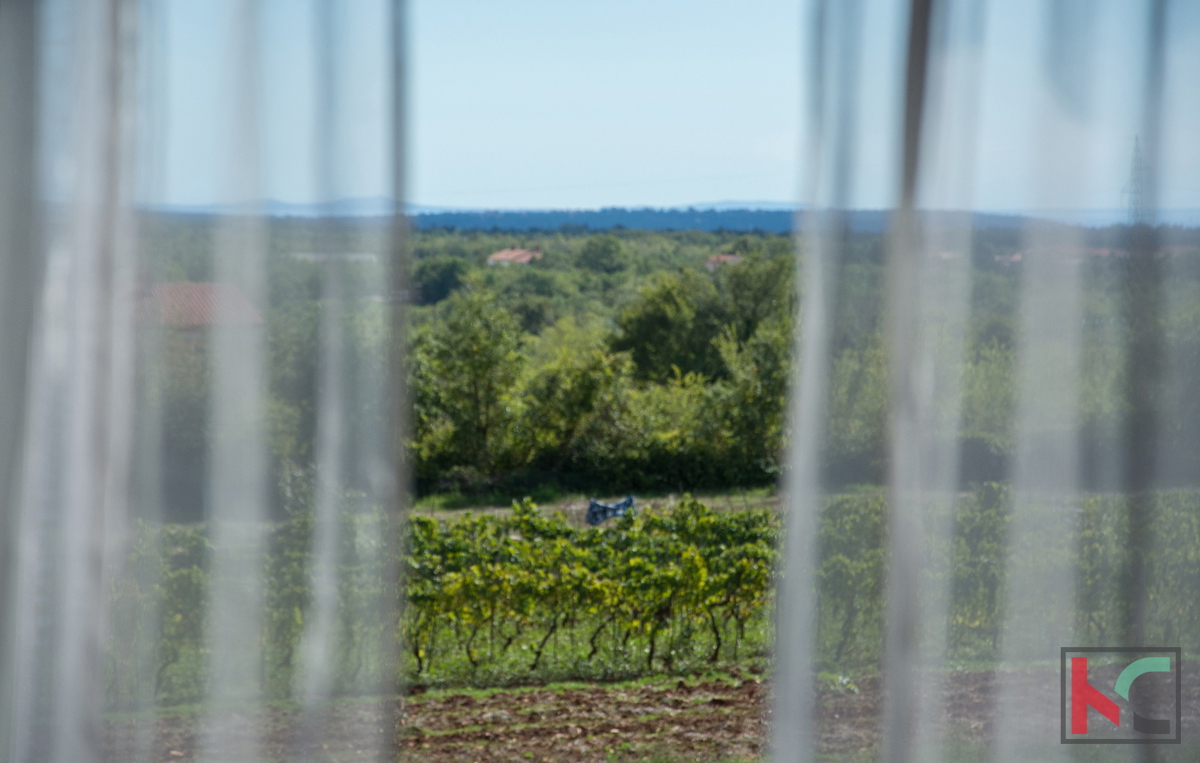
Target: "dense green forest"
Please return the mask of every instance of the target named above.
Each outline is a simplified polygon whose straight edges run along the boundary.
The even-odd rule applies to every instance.
[[[790,237],[764,233],[559,230],[521,233],[434,230],[410,238],[408,369],[415,418],[407,446],[420,492],[520,497],[548,486],[601,493],[770,485],[777,479],[786,442],[785,403],[805,271]],[[397,560],[406,572],[406,605],[400,621],[404,676],[431,685],[495,685],[539,680],[627,678],[658,673],[692,674],[720,664],[769,671],[775,553],[782,537],[773,511],[714,511],[687,497],[669,509],[645,509],[600,528],[577,528],[522,501],[509,513],[409,518]],[[266,620],[260,635],[269,668],[259,680],[272,697],[289,697],[301,666],[296,652],[311,596],[315,435],[323,333],[335,313],[348,338],[343,360],[365,390],[382,377],[390,295],[379,259],[385,229],[362,223],[342,229],[295,218],[270,223],[266,319],[268,436],[276,493],[266,564]],[[818,527],[818,670],[867,672],[880,661],[886,561],[886,367],[884,330],[886,241],[879,235],[846,233],[837,274],[823,468],[827,486]],[[949,656],[961,663],[995,659],[1002,634],[1013,490],[1006,484],[1012,451],[1024,272],[1020,232],[984,229],[973,234],[970,311],[962,358],[961,482],[949,555]],[[158,702],[191,702],[204,695],[204,602],[212,574],[208,526],[177,523],[202,519],[210,376],[205,352],[168,331],[148,381],[159,379],[168,524],[139,523],[131,572],[113,585],[114,603],[126,624],[160,618],[152,665],[135,666],[120,649],[109,655],[107,692],[114,708],[142,702],[120,678],[151,669]],[[1107,644],[1119,628],[1129,506],[1118,469],[1127,413],[1128,259],[1119,251],[1127,230],[1091,230],[1085,253],[1080,444],[1087,494],[1072,508],[1080,542],[1051,555],[1013,548],[1010,564],[1049,577],[1077,570],[1076,631],[1081,643]],[[1200,401],[1188,392],[1200,368],[1200,239],[1197,231],[1164,230],[1160,314],[1164,370],[1159,471],[1149,504],[1155,515],[1146,631],[1168,643],[1194,631],[1200,610],[1177,581],[1196,580],[1197,494],[1194,475],[1200,474]],[[377,606],[386,553],[382,508],[357,501],[356,482],[366,483],[351,453],[340,530],[338,693],[367,691],[386,632]],[[212,280],[213,220],[153,219],[147,226],[148,277],[161,282]],[[345,411],[351,442],[368,435],[378,397],[366,393]],[[515,247],[541,252],[527,264],[487,265],[488,254]],[[332,281],[342,289],[336,310],[328,290]],[[332,251],[355,256],[323,259],[310,254]]]
[[[780,473],[797,295],[802,294],[791,236],[766,233],[565,229],[527,232],[420,230],[410,238],[409,381],[415,412],[410,448],[419,492],[519,495],[544,485],[614,494],[631,490],[686,490],[772,484]],[[270,445],[279,474],[306,469],[312,462],[320,319],[328,300],[321,290],[323,265],[297,252],[381,252],[383,224],[330,224],[295,218],[274,220],[268,229],[270,294],[265,316],[269,353]],[[837,283],[825,457],[826,480],[833,485],[881,483],[886,462],[885,421],[886,373],[883,336],[885,238],[877,234],[847,232]],[[1011,450],[1022,269],[1020,230],[996,229],[973,232],[971,309],[963,356],[962,482],[1004,479]],[[1128,231],[1119,227],[1086,232],[1094,256],[1085,257],[1084,362],[1086,378],[1081,400],[1085,479],[1091,488],[1113,487],[1115,476],[1105,469],[1121,442],[1125,334],[1122,242]],[[1189,433],[1200,430],[1200,401],[1188,400],[1181,382],[1200,369],[1200,257],[1196,230],[1163,229],[1168,264],[1162,316],[1174,417],[1165,424],[1166,483],[1185,483],[1200,458]],[[162,218],[148,223],[149,251],[157,280],[210,280],[213,220],[204,218]],[[205,408],[203,359],[191,358],[168,374],[165,457],[195,466],[203,461]],[[350,360],[368,376],[379,373],[388,290],[378,262],[348,258],[344,266],[357,296],[345,308],[353,335]],[[488,254],[515,246],[542,254],[528,264],[487,265]],[[736,254],[739,262],[708,263],[716,254]],[[366,420],[378,412],[363,409],[353,414]]]
[[[626,232],[620,235],[488,236],[422,233],[416,240],[415,286],[425,304],[416,310],[412,349],[416,471],[422,489],[476,489],[494,480],[555,481],[574,486],[608,485],[613,490],[759,484],[775,479],[783,427],[782,401],[787,386],[793,304],[791,240],[786,237]],[[541,247],[545,257],[528,265],[480,266],[487,253],[510,246]],[[743,260],[707,271],[706,258],[718,253],[738,253]]]

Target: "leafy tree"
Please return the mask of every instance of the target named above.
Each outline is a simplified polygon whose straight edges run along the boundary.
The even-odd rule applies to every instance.
[[[792,311],[792,279],[793,263],[790,257],[766,258],[757,254],[752,254],[741,262],[721,267],[717,272],[717,281],[728,323],[733,326],[737,341],[746,342],[762,322],[773,317],[790,316]]]
[[[415,269],[413,285],[419,297],[421,304],[434,304],[446,298],[461,285],[461,281],[467,271],[467,264],[461,259],[444,255],[438,255],[419,260]]]
[[[876,336],[875,341],[862,349],[850,348],[844,350],[833,359],[829,383],[829,418],[826,457],[835,480],[841,482],[873,482],[882,479],[886,447],[887,383],[884,349],[880,338]]]
[[[198,521],[204,517],[204,480],[208,463],[209,415],[209,400],[211,389],[211,375],[206,345],[199,341],[172,331],[164,331],[161,354],[157,364],[147,370],[147,382],[157,388],[149,395],[160,402],[162,419],[161,464],[164,496],[167,516],[174,521]]]
[[[545,326],[553,323],[556,312],[553,302],[546,297],[526,296],[514,300],[508,307],[523,332],[536,335],[542,331]]]
[[[639,293],[638,299],[620,314],[617,333],[611,347],[617,351],[630,351],[640,378],[659,381],[671,378],[676,368],[685,373],[699,373],[712,376],[720,372],[720,360],[712,344],[722,325],[719,298],[711,280],[698,272],[683,270],[676,273],[661,274]]]
[[[269,355],[269,378],[270,392],[268,426],[272,453],[278,463],[289,462],[294,466],[301,466],[311,461],[313,455],[312,448],[316,428],[315,405],[317,390],[317,365],[320,304],[314,300],[299,300],[270,311],[267,317],[267,343]]]
[[[501,463],[507,423],[511,420],[510,397],[521,371],[521,358],[518,352],[520,334],[516,322],[510,314],[496,304],[492,294],[469,280],[466,288],[454,294],[447,300],[443,319],[421,333],[414,351],[418,366],[414,380],[418,401],[418,436],[439,436],[453,463],[490,473]]]
[[[578,262],[580,267],[602,273],[615,273],[623,270],[626,266],[624,251],[620,240],[611,235],[598,235],[590,238],[586,241],[579,255]]]
[[[732,327],[716,340],[716,346],[726,370],[726,377],[711,385],[709,409],[715,414],[708,419],[711,428],[710,441],[720,442],[724,452],[721,461],[729,473],[726,478],[732,483],[772,479],[776,476],[783,440],[787,391],[789,382],[792,334],[790,319],[778,318],[759,325],[748,342],[739,343]]]
[[[578,353],[563,348],[553,360],[538,368],[526,387],[528,428],[533,437],[538,460],[547,468],[558,469],[573,461],[585,469],[595,466],[595,457],[607,450],[608,441],[620,436],[622,419],[626,418],[627,396],[633,365],[626,354],[608,352],[600,345]]]
[[[558,304],[566,303],[570,296],[558,274],[538,268],[525,266],[513,268],[490,269],[489,280],[501,301],[517,320],[523,331],[529,334],[539,334],[545,327],[554,323],[559,312]]]

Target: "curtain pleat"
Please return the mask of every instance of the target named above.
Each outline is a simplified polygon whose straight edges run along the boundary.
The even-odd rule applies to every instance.
[[[1168,566],[1155,562],[1169,532],[1162,524],[1170,489],[1195,485],[1194,459],[1182,466],[1188,405],[1190,342],[1179,332],[1187,319],[1169,273],[1190,273],[1187,256],[1169,245],[1163,199],[1180,206],[1180,176],[1192,151],[1180,137],[1195,121],[1196,91],[1181,84],[1196,15],[1182,4],[1158,0],[1121,4],[1041,0],[1010,4],[970,0],[807,2],[802,192],[797,279],[802,291],[791,411],[784,550],[777,605],[773,736],[774,760],[819,760],[822,730],[818,672],[839,669],[828,648],[831,612],[860,604],[816,596],[831,551],[818,544],[827,507],[846,497],[845,478],[831,466],[839,433],[830,430],[835,396],[865,384],[866,365],[839,364],[849,330],[851,278],[863,279],[872,234],[862,210],[889,210],[883,261],[889,298],[877,331],[886,345],[886,562],[878,666],[883,687],[879,755],[891,763],[956,759],[957,732],[946,721],[965,709],[948,704],[954,672],[973,660],[996,686],[981,709],[988,755],[1005,762],[1068,759],[1071,747],[1059,744],[1059,650],[1086,645],[1145,647],[1179,636],[1185,614],[1156,610],[1155,595],[1173,585]],[[1000,352],[977,339],[988,306],[1007,299],[997,272],[1015,273],[1011,400],[985,400],[1003,421],[1004,474],[993,484],[972,483],[977,454],[965,452],[979,413],[965,409],[981,351]],[[962,614],[965,567],[996,562],[999,576],[979,595],[994,596],[997,622],[988,657],[965,651],[956,637],[969,627]],[[996,560],[965,556],[982,553],[962,523],[981,501],[994,501],[992,521],[1003,521]],[[1107,206],[1128,208],[1103,249],[1097,232],[1072,223],[1096,203],[1098,183],[1109,183]],[[1013,200],[1011,234],[977,213],[1004,196]],[[1098,533],[1120,550],[1100,559]],[[1097,410],[1101,397],[1117,409]]]
[[[5,0],[0,3],[0,693],[0,761],[158,761],[165,751],[154,708],[163,703],[196,703],[197,756],[209,761],[251,761],[279,755],[265,735],[281,714],[270,702],[294,697],[304,710],[283,735],[284,755],[310,758],[332,732],[323,724],[336,697],[352,692],[376,697],[357,755],[391,760],[398,679],[395,647],[403,476],[396,445],[404,440],[402,337],[404,232],[397,193],[402,184],[400,4],[386,0],[349,6],[329,1],[283,5],[247,0],[209,4],[150,0]],[[291,367],[271,351],[270,336],[298,326],[278,294],[292,285],[278,274],[320,260],[311,307],[318,313],[312,410],[316,433],[313,465],[270,444],[305,411],[281,410],[271,390]],[[349,216],[338,203],[363,196],[363,173],[379,175],[390,213]],[[275,621],[280,575],[294,574],[292,585],[313,592]],[[275,194],[308,197],[304,220],[271,216]],[[209,126],[204,145],[180,145],[199,134],[177,120],[182,107]],[[289,143],[277,126],[283,112],[313,140]],[[315,70],[281,72],[267,65],[280,51]],[[304,562],[297,571],[274,566],[280,543]],[[207,78],[211,91],[181,91],[180,74]],[[292,650],[282,655],[273,642],[283,628]],[[280,36],[286,23],[312,34]],[[291,147],[280,175],[279,141]],[[362,44],[364,23],[376,36]]]

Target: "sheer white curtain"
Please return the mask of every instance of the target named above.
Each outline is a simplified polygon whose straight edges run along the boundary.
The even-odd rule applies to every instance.
[[[981,0],[812,0],[806,10],[804,173],[798,243],[803,299],[797,341],[784,568],[779,590],[773,734],[775,760],[815,760],[821,742],[813,674],[826,668],[819,634],[830,603],[817,600],[821,511],[841,489],[827,471],[837,336],[848,314],[847,275],[861,258],[865,210],[887,210],[885,265],[889,300],[882,318],[888,372],[887,557],[882,644],[882,753],[889,762],[953,759],[947,680],[966,660],[949,640],[957,548],[965,548],[956,518],[971,487],[963,476],[965,372],[975,362],[964,339],[972,330],[974,305],[998,298],[999,281],[987,268],[1018,264],[1004,272],[1016,285],[1012,400],[989,403],[1008,424],[1003,582],[991,584],[1002,620],[986,672],[996,688],[977,719],[990,729],[979,753],[1005,761],[1066,759],[1072,748],[1059,744],[1059,649],[1086,644],[1137,647],[1179,641],[1191,615],[1154,609],[1154,591],[1184,584],[1181,569],[1154,560],[1173,532],[1169,489],[1193,489],[1200,479],[1195,460],[1194,412],[1185,400],[1196,395],[1185,283],[1194,251],[1172,239],[1200,201],[1200,189],[1192,180],[1200,101],[1193,79],[1200,22],[1193,4],[1160,0],[1124,3],[1025,0],[1010,3]],[[1087,560],[1098,532],[1126,555]],[[1011,230],[1010,242],[995,249],[975,233],[980,227]],[[1188,755],[1175,747],[1156,749],[1165,760]],[[1107,631],[1097,631],[1089,616],[1108,622]],[[1100,504],[1118,507],[1101,520]]]
[[[355,691],[394,698],[397,548],[401,474],[395,444],[405,416],[399,340],[402,317],[401,8],[397,1],[3,0],[0,4],[0,761],[152,760],[162,755],[151,711],[175,679],[161,643],[170,627],[172,544],[182,542],[163,522],[190,521],[204,583],[178,618],[195,618],[191,698],[203,707],[196,730],[199,756],[215,761],[263,758],[266,700],[294,696],[304,711],[287,738],[298,755],[322,743],[330,696],[345,689],[346,633],[370,633],[353,646],[371,674],[356,679]],[[271,645],[268,548],[293,514],[309,523],[297,546],[307,559],[286,676]],[[289,360],[271,355],[272,339],[307,320],[314,326],[307,388],[284,394]],[[358,748],[369,757],[391,756],[392,707],[383,701]],[[347,569],[356,569],[362,609],[373,611],[372,629],[346,619]],[[303,268],[310,314],[289,313],[286,295],[294,268]],[[101,714],[116,709],[136,714],[121,730],[106,727]],[[302,432],[308,451],[287,450],[282,433]],[[358,568],[345,564],[346,548],[356,549]]]

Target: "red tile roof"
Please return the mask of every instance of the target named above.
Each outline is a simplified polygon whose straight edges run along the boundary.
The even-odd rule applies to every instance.
[[[489,264],[500,263],[506,263],[527,264],[534,259],[541,259],[543,255],[540,249],[530,250],[511,248],[496,252],[490,255],[487,260]]]
[[[185,282],[156,284],[150,293],[138,301],[137,314],[138,322],[157,322],[165,326],[180,327],[197,327],[221,324],[226,325],[255,325],[264,323],[261,315],[238,288],[231,284]]]
[[[714,271],[717,266],[724,264],[735,264],[741,261],[742,257],[736,254],[723,253],[714,255],[709,257],[706,262],[706,266],[710,272]]]

